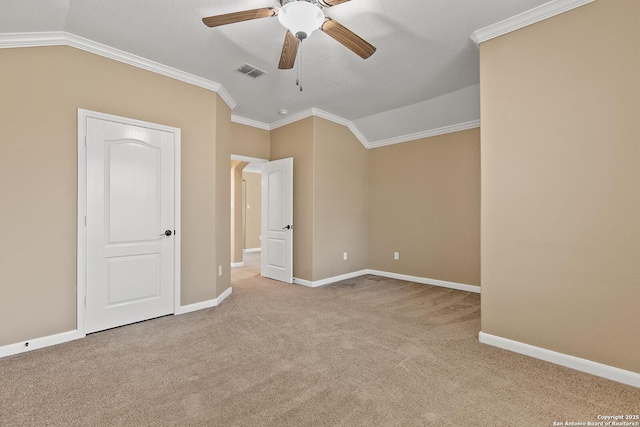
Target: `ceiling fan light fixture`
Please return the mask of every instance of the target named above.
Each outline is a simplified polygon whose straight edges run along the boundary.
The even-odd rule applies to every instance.
[[[300,0],[287,3],[281,8],[277,16],[281,24],[295,35],[298,39],[303,40],[323,24],[325,17],[321,9],[317,6],[305,0]]]

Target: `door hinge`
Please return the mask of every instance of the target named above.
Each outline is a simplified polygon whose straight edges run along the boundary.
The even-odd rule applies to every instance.
[[[85,215],[84,220],[84,224],[86,228],[87,225],[87,216]]]
[[[87,137],[88,136],[84,135],[84,145],[87,146]]]

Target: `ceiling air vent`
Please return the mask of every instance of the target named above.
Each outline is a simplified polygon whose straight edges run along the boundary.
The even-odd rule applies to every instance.
[[[248,76],[253,78],[257,78],[261,76],[267,72],[265,71],[257,68],[253,66],[248,64],[244,64],[237,69],[235,70],[237,71]]]

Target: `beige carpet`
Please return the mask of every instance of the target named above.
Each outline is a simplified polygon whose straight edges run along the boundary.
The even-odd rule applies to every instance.
[[[219,307],[180,316],[170,316],[94,334],[88,338],[0,360],[0,426],[72,425],[97,426],[185,425],[250,426],[552,426],[554,421],[596,421],[597,415],[640,414],[640,390],[478,343],[480,300],[476,294],[369,276],[314,289],[258,278],[254,266],[234,272],[233,294]]]

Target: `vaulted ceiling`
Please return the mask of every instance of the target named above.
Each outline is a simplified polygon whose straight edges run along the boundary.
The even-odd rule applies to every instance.
[[[479,119],[479,54],[477,46],[469,37],[475,31],[543,4],[548,0],[354,0],[323,10],[327,14],[378,48],[374,55],[365,61],[321,31],[315,32],[302,44],[302,54],[293,70],[278,70],[278,63],[286,30],[280,24],[277,18],[267,18],[208,28],[202,22],[202,17],[264,7],[279,7],[278,0],[0,0],[0,33],[65,32],[163,64],[222,85],[237,105],[232,112],[235,120],[269,128],[282,121],[281,110],[287,110],[289,117],[314,109],[337,116],[353,124],[369,142],[373,143]],[[249,64],[267,72],[262,76],[254,79],[234,71],[244,64]],[[300,91],[295,82],[299,72],[305,90]]]

